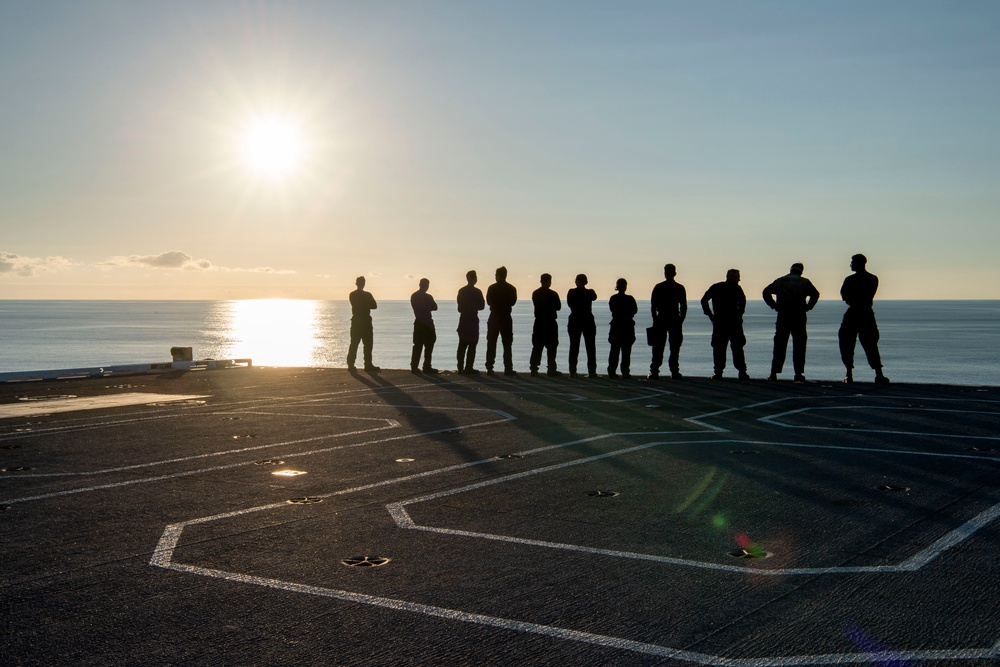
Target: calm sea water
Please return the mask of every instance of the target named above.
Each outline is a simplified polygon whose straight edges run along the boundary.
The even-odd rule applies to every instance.
[[[255,365],[345,367],[351,307],[346,301],[251,300],[247,301],[0,301],[0,372],[73,368],[166,361],[172,346],[193,346],[196,358],[252,358]],[[880,346],[887,374],[893,381],[1000,385],[1000,301],[878,301],[875,308],[882,336]],[[806,376],[816,380],[834,380],[844,375],[837,346],[837,331],[845,306],[839,302],[821,302],[810,314]],[[375,330],[374,361],[384,368],[408,368],[413,317],[407,301],[382,301],[373,313]],[[685,338],[681,353],[681,371],[688,376],[709,376],[712,371],[710,340],[711,326],[697,302],[691,302],[684,330]],[[762,303],[750,303],[745,321],[749,374],[763,378],[769,371],[775,315]],[[455,369],[457,313],[451,302],[439,298],[440,310],[435,314],[438,336],[433,365],[442,369]],[[532,317],[530,301],[515,306],[514,360],[516,369],[527,371]],[[651,349],[644,344],[643,329],[650,324],[648,302],[641,301],[631,370],[637,375],[648,372]],[[598,371],[605,373],[608,350],[606,300],[595,303],[598,326]],[[867,381],[871,376],[859,344],[856,354],[856,378]],[[559,364],[566,371],[568,342],[562,314]],[[485,313],[476,367],[482,368],[485,357]],[[784,376],[791,377],[791,349]]]

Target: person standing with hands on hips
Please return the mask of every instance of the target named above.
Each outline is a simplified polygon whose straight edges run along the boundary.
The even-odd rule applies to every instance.
[[[797,262],[791,265],[789,273],[775,280],[763,290],[762,297],[766,304],[777,313],[771,372],[767,379],[774,382],[782,370],[786,355],[788,339],[790,335],[793,343],[794,382],[806,382],[804,372],[807,336],[806,329],[807,318],[806,313],[814,307],[819,297],[819,292],[810,281],[802,276],[804,269],[803,263]]]

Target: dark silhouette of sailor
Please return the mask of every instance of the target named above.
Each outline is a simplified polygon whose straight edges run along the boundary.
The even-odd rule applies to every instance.
[[[538,374],[543,347],[547,354],[547,375],[552,376],[562,375],[557,369],[556,360],[558,337],[557,313],[561,308],[561,301],[558,293],[551,289],[551,275],[546,273],[540,276],[540,282],[541,286],[532,293],[532,300],[534,308],[534,322],[532,336],[532,349],[530,357],[530,369],[533,376]]]
[[[507,282],[507,268],[499,267],[495,272],[496,282],[489,287],[486,294],[486,302],[490,308],[490,313],[487,323],[487,348],[486,367],[489,375],[493,375],[496,356],[497,338],[502,339],[503,349],[504,375],[517,375],[513,368],[512,351],[513,327],[511,311],[517,300],[517,292],[515,287]]]
[[[630,379],[630,356],[632,346],[636,339],[634,317],[638,311],[636,300],[630,295],[626,294],[627,282],[624,278],[619,278],[616,282],[616,294],[612,295],[609,301],[609,307],[612,317],[610,324],[609,335],[610,350],[608,365],[608,376],[615,379],[619,363],[619,353],[621,358],[621,376],[626,379]]]
[[[746,340],[743,328],[743,317],[746,307],[746,296],[740,285],[740,272],[736,269],[731,269],[727,272],[725,281],[713,284],[702,297],[701,304],[703,311],[713,324],[713,331],[711,342],[713,352],[714,370],[713,379],[722,379],[726,363],[726,355],[727,347],[731,347],[734,367],[738,370],[740,380],[749,380],[744,351]]]
[[[369,372],[376,372],[380,369],[372,363],[373,329],[371,310],[377,309],[377,304],[373,296],[364,290],[366,279],[360,275],[356,280],[357,289],[349,294],[349,299],[352,310],[352,314],[350,330],[350,343],[347,358],[347,366],[350,371],[355,371],[355,364],[359,343],[363,343],[364,369]]]
[[[482,291],[475,286],[479,280],[474,269],[466,273],[467,285],[458,290],[457,301],[457,308],[460,315],[457,329],[459,340],[457,355],[458,372],[464,374],[478,374],[474,367],[476,350],[480,335],[479,320],[479,311],[483,310],[486,304]]]
[[[687,312],[687,300],[685,287],[675,281],[676,267],[672,264],[666,264],[663,269],[666,280],[654,286],[651,296],[651,307],[653,326],[647,333],[648,341],[652,348],[652,358],[649,379],[653,380],[658,379],[664,351],[669,339],[669,352],[668,365],[673,379],[680,379],[682,376],[679,370],[679,353],[683,340],[682,326]]]
[[[575,280],[576,287],[569,290],[565,299],[571,313],[568,318],[569,352],[569,369],[571,377],[577,377],[577,369],[581,335],[584,341],[587,357],[588,377],[597,378],[596,343],[596,325],[592,310],[592,304],[597,298],[596,291],[586,288],[588,281],[586,274],[578,274]]]
[[[819,293],[810,281],[802,276],[804,268],[802,263],[793,263],[788,274],[775,280],[762,291],[763,299],[771,309],[777,311],[771,372],[767,380],[777,380],[777,375],[782,371],[786,355],[788,339],[790,334],[793,344],[794,382],[805,382],[804,369],[805,365],[807,336],[806,330],[807,318],[806,313],[814,307],[819,297]]]
[[[423,278],[419,280],[419,289],[410,296],[410,303],[414,314],[413,343],[411,358],[411,372],[415,373],[422,372],[430,374],[439,373],[432,365],[432,356],[434,345],[436,341],[436,331],[431,312],[439,309],[433,297],[428,293],[429,285],[429,279]],[[422,352],[424,360],[422,370],[419,365]]]
[[[838,334],[841,357],[846,369],[845,383],[853,382],[854,355],[856,344],[859,338],[870,366],[875,372],[875,383],[888,384],[889,380],[883,373],[878,344],[880,336],[873,309],[873,300],[879,284],[879,278],[866,270],[867,258],[862,254],[857,254],[851,257],[850,269],[855,273],[846,277],[841,288],[841,296],[848,306],[843,318]]]

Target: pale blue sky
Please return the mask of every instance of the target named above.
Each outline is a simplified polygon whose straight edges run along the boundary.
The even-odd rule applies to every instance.
[[[750,295],[799,260],[826,298],[835,299],[853,252],[865,252],[882,281],[881,298],[1000,298],[1000,38],[1000,3],[992,2],[526,2],[7,2],[0,3],[0,298],[344,298],[361,273],[379,299],[405,298],[425,275],[438,298],[453,296],[469,267],[478,269],[483,286],[502,263],[526,295],[547,270],[561,292],[583,271],[603,298],[611,294],[615,277],[628,277],[632,292],[642,299],[672,261],[693,298],[736,266]],[[286,117],[308,148],[298,169],[280,180],[262,178],[243,164],[238,146],[246,124],[258,114]]]

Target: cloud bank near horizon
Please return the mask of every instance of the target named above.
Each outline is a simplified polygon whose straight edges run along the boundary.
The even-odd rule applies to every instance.
[[[193,271],[212,271],[242,273],[258,273],[278,275],[289,275],[298,273],[294,270],[269,267],[240,268],[215,265],[209,259],[196,259],[186,252],[175,250],[171,250],[153,255],[139,255],[115,256],[103,261],[95,263],[78,262],[61,256],[51,256],[42,258],[22,256],[8,251],[0,251],[0,276],[7,274],[27,278],[33,277],[43,273],[68,270],[74,267],[94,267],[104,270],[123,268]]]

